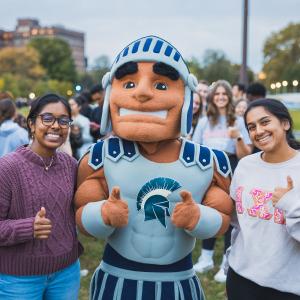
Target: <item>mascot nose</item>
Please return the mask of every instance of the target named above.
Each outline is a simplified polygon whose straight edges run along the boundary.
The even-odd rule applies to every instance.
[[[153,97],[153,92],[151,88],[152,88],[150,83],[146,80],[141,80],[138,84],[138,85],[135,90],[135,97],[138,101],[143,102],[145,102],[151,100]]]

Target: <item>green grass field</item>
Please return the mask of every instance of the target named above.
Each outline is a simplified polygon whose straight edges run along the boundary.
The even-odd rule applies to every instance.
[[[102,240],[98,240],[80,235],[80,240],[83,245],[85,249],[84,253],[81,257],[81,269],[89,269],[89,275],[81,278],[80,300],[88,300],[88,294],[91,277],[95,269],[98,265],[101,259],[103,251],[104,246],[104,242]],[[213,278],[214,275],[218,270],[217,266],[221,263],[222,257],[223,238],[218,238],[216,245],[216,251],[214,259],[215,263],[215,268],[211,271],[200,276],[199,277],[206,295],[206,300],[225,300],[225,284],[221,284],[214,281]],[[200,244],[198,241],[193,253],[193,261],[195,262],[199,256],[200,248]]]
[[[292,110],[290,111],[294,124],[294,129],[300,131],[300,110]]]

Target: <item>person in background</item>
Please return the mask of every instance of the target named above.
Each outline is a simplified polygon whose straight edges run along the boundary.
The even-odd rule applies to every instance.
[[[246,98],[247,98],[249,102],[253,101],[257,99],[264,98],[266,97],[266,89],[264,85],[258,82],[253,82],[255,83],[250,84],[247,89],[246,92]]]
[[[12,99],[13,101],[13,96],[11,92],[7,91],[3,92],[0,92],[0,100],[5,99]]]
[[[200,96],[201,104],[202,108],[201,109],[201,115],[204,116],[206,115],[208,104],[207,100],[209,91],[209,83],[205,80],[200,80],[197,87],[197,91]]]
[[[238,100],[242,99],[246,99],[246,86],[244,84],[240,83],[236,83],[234,85],[233,83],[232,89],[233,101],[235,104]]]
[[[22,114],[18,112],[18,108],[17,105],[15,106],[17,107],[16,112],[13,121],[18,124],[18,125],[26,130],[27,130],[26,118]],[[0,101],[4,99],[9,99],[13,100],[13,94],[11,92],[7,91],[5,92],[0,92]],[[17,104],[15,102],[13,103]]]
[[[248,101],[245,99],[242,99],[238,100],[235,104],[235,112],[236,116],[243,117],[248,105]]]
[[[67,101],[59,95],[53,94],[47,94],[33,101],[27,120],[29,131],[32,141],[31,145],[21,146],[15,151],[0,158],[0,295],[0,299],[23,300],[77,300],[80,284],[80,267],[78,258],[82,252],[82,248],[77,239],[73,201],[76,185],[77,163],[75,159],[64,153],[56,150],[66,139],[71,121],[71,111]]]
[[[10,99],[2,99],[0,102],[0,157],[15,150],[20,146],[29,143],[29,139],[27,131],[14,122],[14,118],[16,114],[16,108],[14,102]]]
[[[192,139],[192,136],[199,119],[201,117],[200,115],[201,109],[202,111],[202,106],[200,98],[200,96],[197,92],[193,92],[193,110],[192,121],[192,125],[191,130],[188,136],[188,139]]]
[[[232,98],[232,89],[229,83],[224,80],[218,80],[211,88],[208,99],[208,105],[207,116],[200,119],[194,132],[193,141],[227,153],[232,170],[233,172],[239,159],[251,153],[251,143],[242,118],[235,116],[234,108]],[[194,265],[194,269],[200,273],[206,272],[214,267],[213,257],[216,238],[213,238],[202,241],[202,251],[197,263]],[[229,229],[225,235],[224,254],[220,269],[213,279],[219,282],[225,282],[226,278],[224,270],[226,259],[225,253],[230,244],[230,234],[231,230]]]
[[[228,300],[263,300],[267,299],[278,300],[300,300],[299,272],[300,266],[300,181],[299,173],[300,165],[300,144],[295,140],[290,138],[293,124],[292,119],[287,109],[280,101],[272,99],[262,99],[251,102],[245,113],[244,118],[253,144],[262,151],[243,158],[239,163],[232,180],[231,187],[231,196],[235,203],[235,210],[232,221],[234,228],[232,232],[232,244],[228,258],[229,267],[226,285]]]
[[[70,130],[70,142],[72,150],[73,157],[77,159],[78,161],[80,158],[80,157],[78,153],[78,149],[83,146],[83,141],[80,127],[78,125],[74,124],[72,124]]]
[[[94,143],[95,142],[97,142],[103,135],[100,134],[100,127],[102,112],[103,105],[104,93],[102,85],[98,84],[93,87],[90,91],[91,96],[93,100],[93,101],[97,103],[97,106],[92,110],[90,118],[91,123],[90,124],[90,134],[92,135]]]
[[[86,152],[89,147],[93,142],[93,138],[90,134],[90,120],[86,117],[80,113],[81,109],[82,102],[81,101],[81,97],[78,97],[74,98],[70,98],[69,102],[71,109],[72,114],[73,124],[79,127],[81,132],[82,139],[83,145],[79,148],[77,150],[77,154],[80,158]]]
[[[83,91],[81,94],[74,97],[80,99],[81,105],[80,114],[84,116],[89,119],[90,119],[92,111],[93,111],[94,106],[92,104],[91,106],[92,100],[91,95],[89,91]]]

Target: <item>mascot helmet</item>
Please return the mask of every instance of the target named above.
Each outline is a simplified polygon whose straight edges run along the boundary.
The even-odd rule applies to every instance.
[[[100,130],[102,134],[106,134],[112,130],[109,105],[111,85],[116,70],[122,65],[130,61],[137,62],[146,61],[153,62],[162,62],[172,67],[177,70],[185,86],[184,101],[181,114],[181,135],[185,136],[190,132],[192,123],[192,117],[193,99],[192,95],[196,90],[197,84],[197,80],[195,76],[189,72],[189,70],[180,53],[168,42],[156,36],[147,36],[132,42],[119,53],[112,65],[110,72],[106,73],[102,79],[102,83],[105,93]]]

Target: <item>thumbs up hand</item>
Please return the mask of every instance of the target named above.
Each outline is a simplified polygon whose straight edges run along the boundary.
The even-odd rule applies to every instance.
[[[275,188],[273,194],[272,192],[272,197],[271,199],[274,207],[282,197],[288,192],[293,189],[293,181],[291,177],[289,176],[287,176],[287,187],[283,188],[284,187],[279,187]]]
[[[113,187],[111,194],[107,200],[102,206],[101,212],[103,220],[105,224],[114,227],[123,227],[127,225],[128,223],[128,217],[129,213],[128,206],[127,202],[121,199],[120,196],[120,191],[119,187]]]
[[[182,202],[176,204],[171,219],[172,223],[177,227],[192,231],[194,229],[199,220],[200,216],[200,210],[198,206],[195,201],[194,201],[190,192],[186,191],[182,191],[180,194],[182,198]]]
[[[34,224],[34,238],[39,239],[47,239],[49,236],[51,232],[52,227],[51,222],[47,217],[46,219],[46,209],[43,207],[41,207],[40,211],[38,211],[35,217]]]

